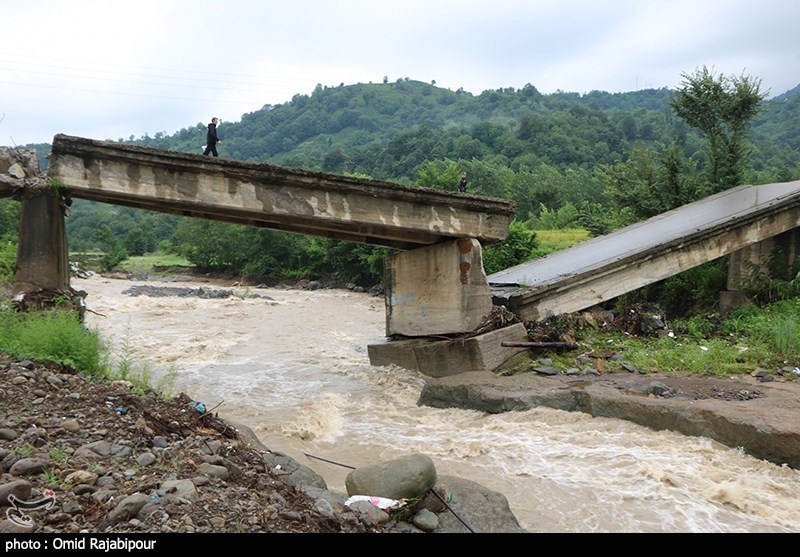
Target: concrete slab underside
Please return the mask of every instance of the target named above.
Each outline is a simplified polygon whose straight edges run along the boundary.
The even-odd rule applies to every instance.
[[[528,340],[526,327],[521,322],[513,325],[464,339],[441,340],[426,338],[417,338],[398,340],[388,340],[368,346],[370,364],[374,366],[384,366],[393,365],[414,370],[431,377],[445,377],[469,371],[494,371],[511,357],[528,348],[514,348],[500,346],[504,342],[523,342]]]

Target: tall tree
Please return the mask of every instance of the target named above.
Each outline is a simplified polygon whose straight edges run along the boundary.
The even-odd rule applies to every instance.
[[[687,124],[701,131],[708,141],[708,179],[712,194],[741,184],[744,176],[744,162],[749,152],[746,140],[746,134],[751,123],[756,116],[766,95],[760,92],[761,81],[744,75],[738,76],[715,75],[713,71],[704,66],[693,74],[682,74],[683,80],[682,85],[670,99],[670,106]]]

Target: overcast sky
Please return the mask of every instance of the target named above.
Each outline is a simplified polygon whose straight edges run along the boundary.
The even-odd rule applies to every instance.
[[[483,90],[534,85],[541,93],[606,91],[627,92],[646,88],[679,87],[685,75],[705,66],[718,74],[761,79],[761,90],[774,96],[800,85],[800,2],[796,0],[407,0],[136,0],[23,0],[2,3],[2,49],[0,53],[0,146],[50,142],[58,132],[95,139],[124,139],[162,132],[168,135],[219,116],[225,125],[267,105],[288,102],[295,94],[310,95],[317,84],[332,86],[409,78],[479,95]]]

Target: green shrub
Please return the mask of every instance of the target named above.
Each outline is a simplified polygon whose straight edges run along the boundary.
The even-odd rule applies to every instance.
[[[88,331],[73,313],[54,310],[42,314],[32,313],[26,314],[5,310],[0,312],[0,351],[8,353],[15,357],[37,359],[50,359],[70,366],[80,371],[91,374],[104,374],[103,359],[105,348],[97,332]]]
[[[9,282],[13,281],[13,270],[16,259],[17,251],[17,246],[16,242],[0,240],[0,279]]]

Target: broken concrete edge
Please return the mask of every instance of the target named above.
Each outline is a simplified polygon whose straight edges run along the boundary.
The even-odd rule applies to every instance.
[[[529,349],[522,347],[502,347],[503,342],[522,342],[528,340],[527,329],[523,323],[516,323],[505,327],[469,337],[460,337],[444,340],[440,338],[412,338],[397,340],[385,340],[385,342],[368,345],[370,364],[374,366],[385,366],[394,365],[419,372],[430,377],[441,377],[458,374],[469,371],[495,371],[515,355]]]
[[[40,174],[38,154],[35,149],[0,147],[0,198],[11,197],[19,201],[30,198],[50,189],[47,180]]]

